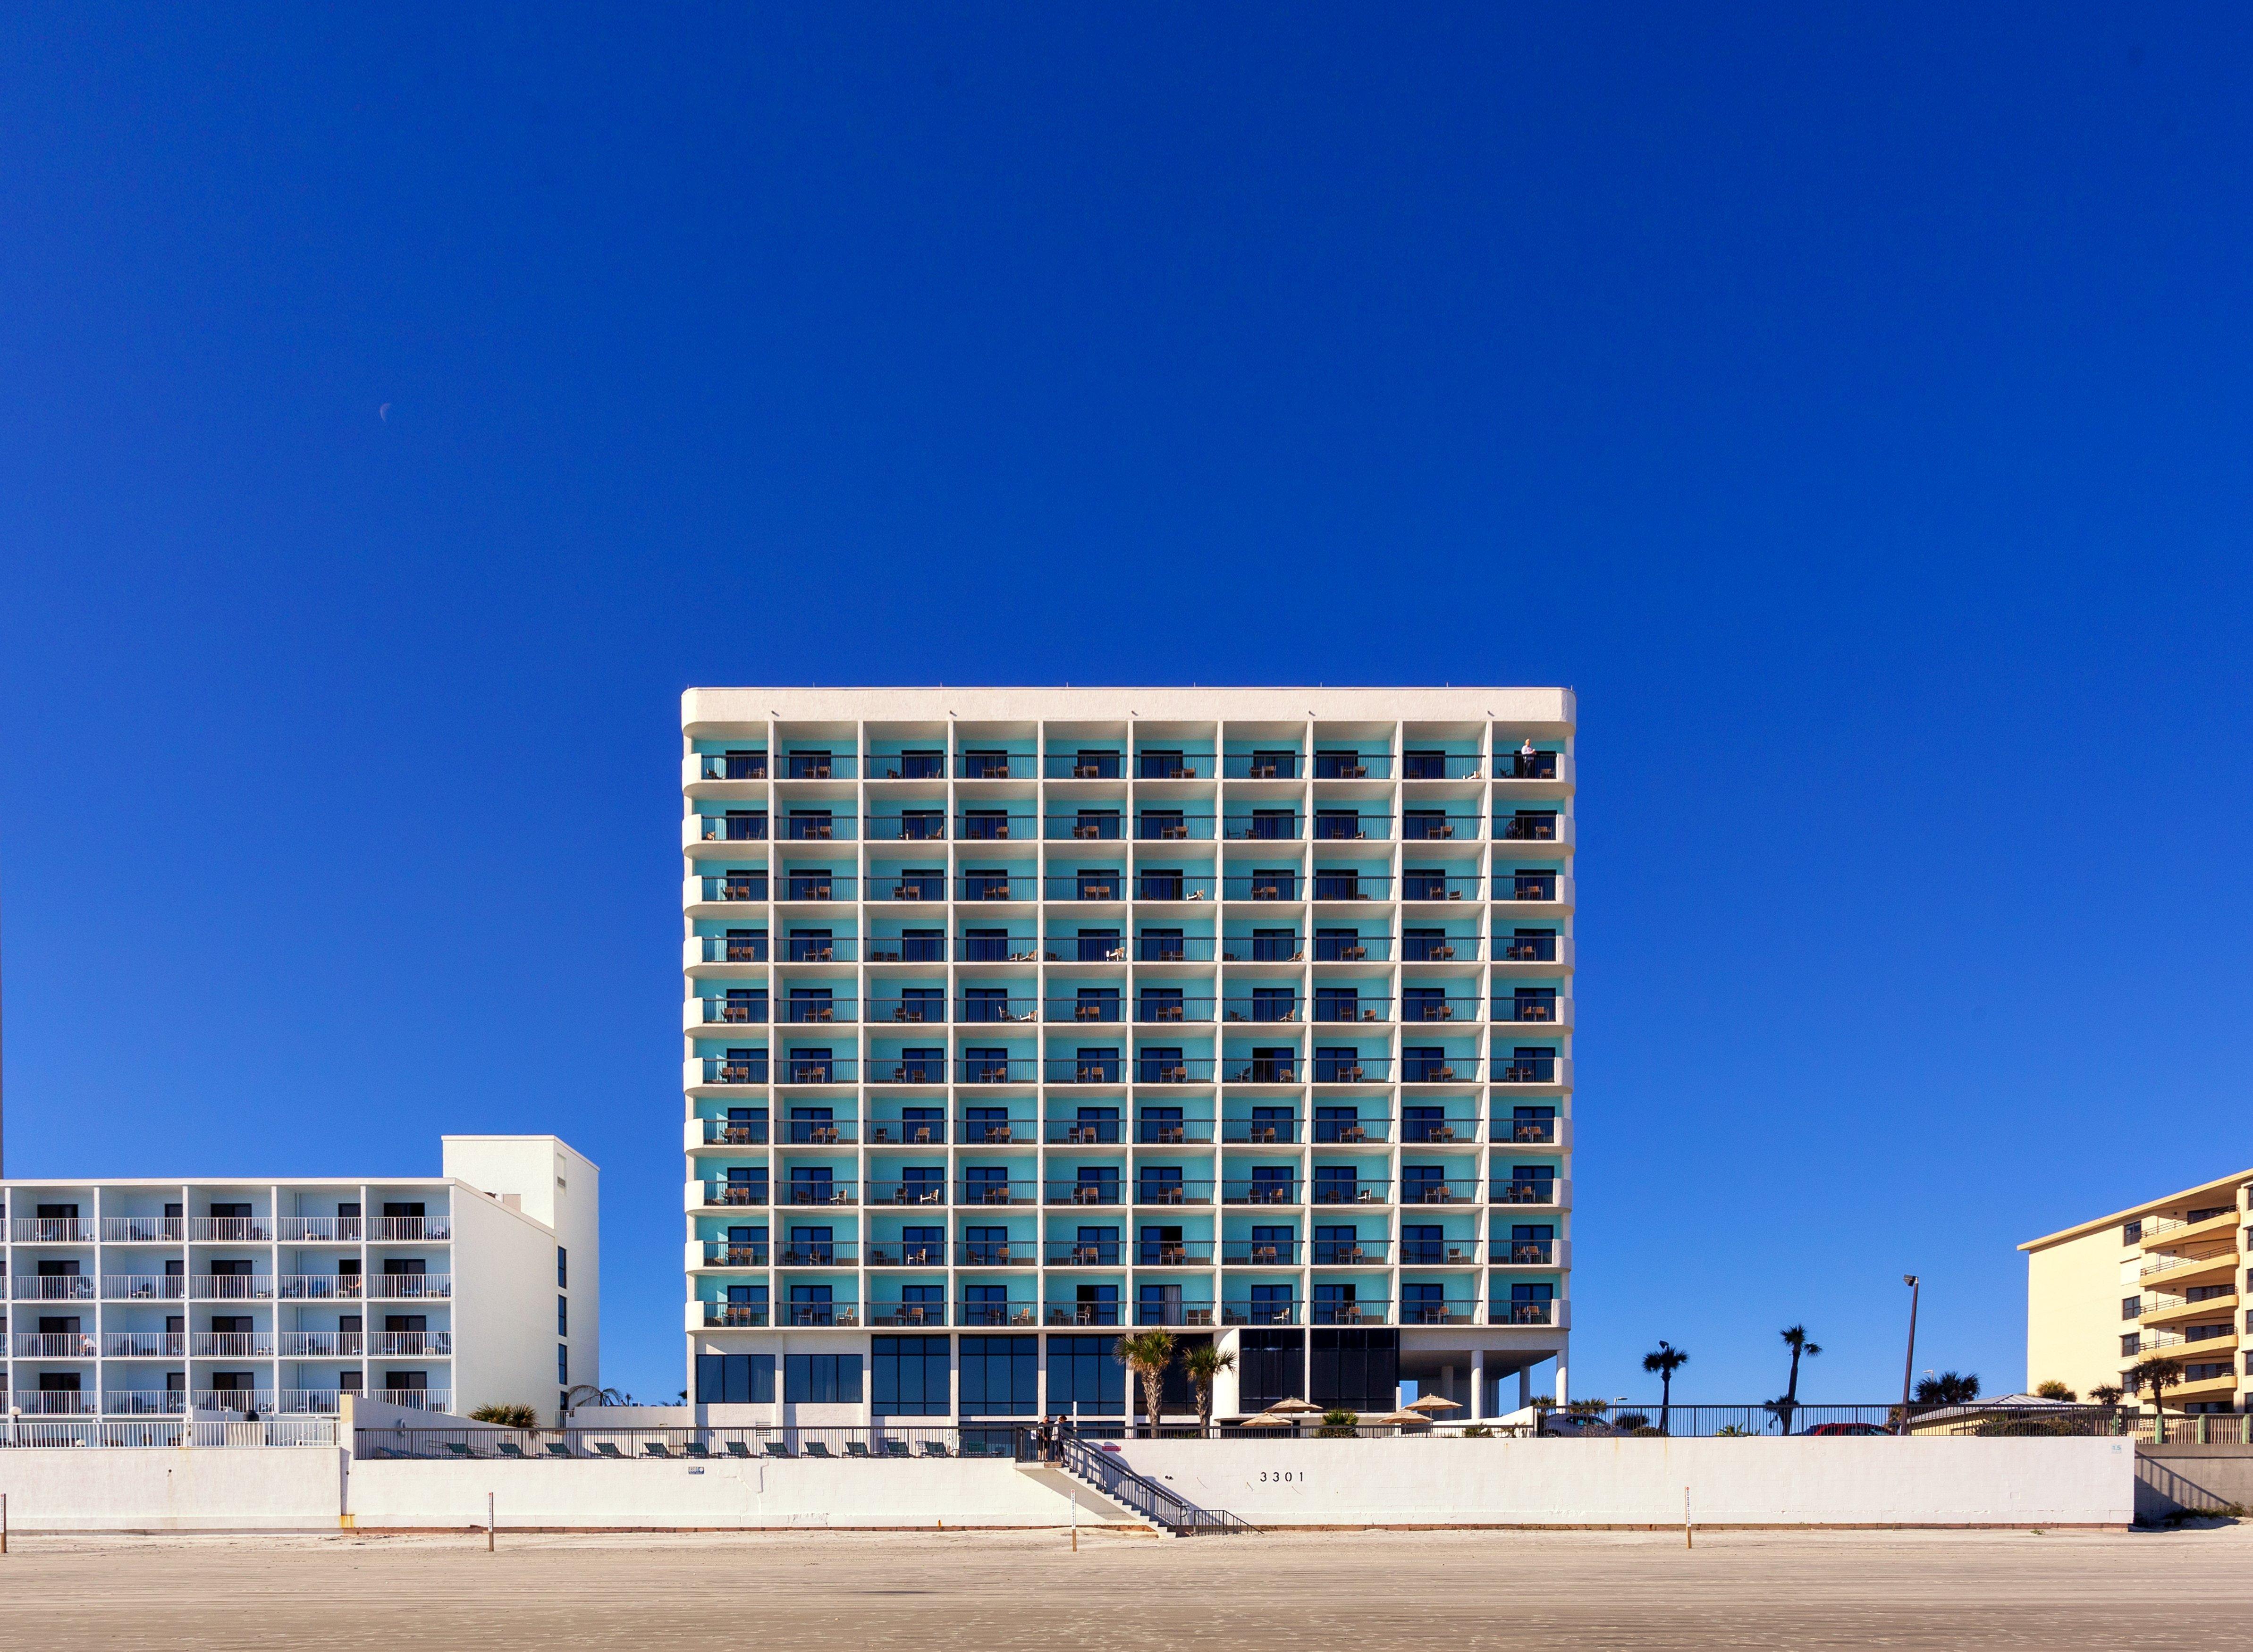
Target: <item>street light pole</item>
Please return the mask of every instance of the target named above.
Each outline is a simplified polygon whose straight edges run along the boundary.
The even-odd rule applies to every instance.
[[[1908,1431],[1908,1408],[1910,1398],[1920,1282],[1918,1276],[1904,1274],[1903,1282],[1913,1291],[1898,1432],[1905,1435]]]

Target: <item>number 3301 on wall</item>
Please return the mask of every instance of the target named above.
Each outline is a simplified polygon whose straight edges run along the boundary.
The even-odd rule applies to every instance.
[[[1260,1471],[1258,1475],[1258,1481],[1262,1483],[1303,1482],[1305,1476],[1304,1471]]]

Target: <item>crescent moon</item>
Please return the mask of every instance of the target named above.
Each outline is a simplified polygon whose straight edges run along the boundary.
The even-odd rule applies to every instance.
[[[387,422],[387,415],[391,403],[386,402],[379,407],[379,417],[380,421]]]

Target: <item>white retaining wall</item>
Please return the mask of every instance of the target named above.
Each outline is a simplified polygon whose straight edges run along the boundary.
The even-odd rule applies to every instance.
[[[1687,1487],[1695,1523],[1712,1525],[2126,1525],[2134,1508],[2134,1456],[2127,1442],[2103,1439],[1470,1439],[1414,1437],[1388,1440],[1122,1441],[1124,1461],[1200,1506],[1225,1509],[1258,1525],[1680,1525]]]
[[[255,1448],[21,1448],[0,1450],[0,1491],[8,1494],[10,1526],[18,1530],[335,1530],[345,1492],[345,1454],[335,1446]]]
[[[1226,1509],[1259,1526],[1674,1526],[1686,1486],[1698,1525],[2122,1526],[2133,1517],[2136,1459],[2129,1442],[2103,1439],[1471,1440],[1412,1438],[1389,1440],[1126,1441],[1123,1459],[1199,1506]],[[490,1492],[503,1527],[1056,1527],[1071,1518],[1069,1500],[1007,1461],[681,1461],[351,1460],[339,1448],[23,1449],[0,1451],[0,1482],[17,1530],[325,1530],[481,1526]],[[1080,1518],[1099,1523],[1092,1498]]]

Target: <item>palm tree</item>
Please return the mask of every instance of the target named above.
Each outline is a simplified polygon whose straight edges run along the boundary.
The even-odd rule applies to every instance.
[[[2103,1384],[2092,1387],[2090,1393],[2090,1402],[2102,1405],[2110,1406],[2117,1405],[2124,1397],[2124,1389],[2118,1384]]]
[[[1783,1433],[1790,1433],[1792,1417],[1797,1408],[1796,1390],[1802,1358],[1817,1356],[1824,1351],[1819,1345],[1810,1340],[1803,1325],[1795,1325],[1780,1332],[1782,1339],[1790,1350],[1791,1356],[1787,1393],[1778,1400],[1771,1403],[1768,1407],[1779,1418]]]
[[[1175,1351],[1175,1338],[1169,1330],[1153,1328],[1119,1337],[1113,1355],[1120,1363],[1140,1378],[1150,1439],[1157,1437],[1162,1399],[1163,1377]]]
[[[1643,1363],[1643,1371],[1660,1375],[1662,1379],[1662,1405],[1658,1426],[1662,1433],[1668,1432],[1671,1399],[1671,1383],[1673,1374],[1691,1358],[1687,1351],[1679,1349],[1662,1339],[1657,1350],[1645,1355]]]
[[[1183,1367],[1195,1390],[1201,1437],[1210,1433],[1214,1390],[1217,1377],[1235,1366],[1236,1355],[1221,1349],[1210,1341],[1189,1345],[1183,1356]]]
[[[2151,1391],[2154,1414],[2163,1417],[2163,1395],[2165,1388],[2180,1383],[2183,1372],[2180,1363],[2170,1357],[2154,1356],[2140,1361],[2124,1374],[2128,1380],[2130,1393],[2148,1387]]]
[[[1964,1404],[1977,1398],[1981,1385],[1976,1373],[1959,1374],[1952,1370],[1923,1377],[1916,1386],[1915,1397],[1919,1404],[1929,1405],[1953,1405]]]
[[[2062,1381],[2052,1378],[2039,1384],[2034,1391],[2038,1397],[2060,1402],[2076,1403],[2079,1396]]]

